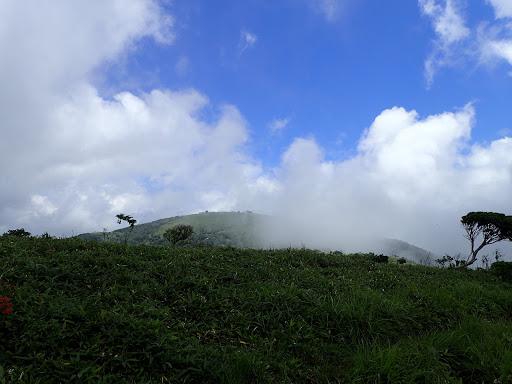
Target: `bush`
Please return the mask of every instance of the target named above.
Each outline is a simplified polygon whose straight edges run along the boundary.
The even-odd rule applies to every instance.
[[[498,277],[502,280],[506,282],[512,283],[512,262],[497,261],[491,265],[490,272],[497,276]]]
[[[371,260],[377,263],[388,263],[389,259],[389,257],[381,254],[382,255],[379,255],[373,256]]]
[[[194,228],[190,225],[180,224],[166,231],[163,236],[168,241],[173,245],[175,245],[180,242],[182,242],[188,239],[194,232]]]

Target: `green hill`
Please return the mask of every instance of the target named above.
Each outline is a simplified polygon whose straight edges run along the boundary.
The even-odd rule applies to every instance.
[[[206,212],[157,220],[149,223],[137,224],[129,235],[128,240],[129,245],[143,244],[152,245],[168,245],[163,235],[166,230],[180,224],[193,225],[195,234],[185,243],[189,246],[233,246],[239,248],[248,248],[257,249],[274,248],[273,242],[268,242],[268,237],[272,237],[272,231],[279,231],[276,224],[271,216],[263,215],[248,211],[244,212]],[[433,262],[436,256],[425,250],[400,240],[390,239],[371,239],[372,246],[362,247],[358,251],[380,253],[391,256],[404,257],[418,263],[423,263],[427,261]],[[124,243],[125,237],[130,231],[128,227],[105,233],[99,232],[82,234],[77,237],[87,240],[106,241],[113,243]],[[286,246],[300,246],[300,244],[293,244],[283,241]],[[330,249],[320,249],[324,251],[335,251]]]
[[[194,234],[186,243],[192,246],[232,246],[240,248],[262,248],[262,242],[258,234],[258,228],[269,220],[268,216],[258,214],[248,211],[244,212],[206,212],[183,216],[179,216],[158,220],[148,223],[139,224],[135,226],[133,232],[129,235],[128,244],[168,245],[163,235],[166,230],[180,224],[190,225],[194,227]],[[128,227],[106,233],[98,232],[83,234],[77,236],[85,240],[109,241],[115,243],[123,243],[126,235],[130,231]]]

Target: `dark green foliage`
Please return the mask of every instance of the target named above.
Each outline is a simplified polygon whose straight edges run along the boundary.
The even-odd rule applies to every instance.
[[[444,268],[444,267],[455,268],[461,268],[467,265],[467,260],[463,260],[461,254],[458,254],[453,257],[447,254],[445,254],[442,258],[436,259],[435,262],[440,266]]]
[[[22,228],[20,229],[8,230],[7,232],[2,235],[6,236],[23,237],[30,237],[31,235],[31,233],[24,230],[24,228]]]
[[[194,228],[190,225],[180,224],[168,230],[163,235],[165,239],[173,245],[183,242],[190,238],[194,232]]]
[[[306,249],[262,250],[245,250],[234,248],[189,248],[134,246],[80,240],[0,237],[0,288],[16,286],[11,295],[12,312],[0,319],[0,383],[388,383],[512,383],[512,292],[509,285],[486,271],[442,269],[373,262],[369,254],[349,255],[326,254]],[[7,296],[9,292],[0,291],[0,296]]]
[[[497,261],[492,264],[490,268],[490,272],[494,274],[500,278],[502,280],[507,282],[512,283],[512,262]]]
[[[400,264],[404,264],[407,263],[407,260],[403,257],[400,258],[396,261]]]
[[[116,215],[118,224],[122,224],[122,221],[126,221],[129,225],[130,230],[128,231],[130,232],[125,233],[125,242],[124,240],[125,246],[128,242],[128,238],[131,233],[132,232],[137,221],[132,216],[121,213],[121,214]]]
[[[389,257],[381,254],[382,255],[376,255],[372,257],[372,261],[376,262],[377,263],[388,263],[389,259]]]
[[[458,269],[472,265],[477,259],[477,254],[484,246],[504,240],[512,241],[512,216],[507,216],[501,213],[487,212],[471,212],[461,218],[461,223],[466,232],[466,238],[471,242],[471,252],[469,258],[455,267]],[[475,249],[475,242],[481,236],[483,241]]]

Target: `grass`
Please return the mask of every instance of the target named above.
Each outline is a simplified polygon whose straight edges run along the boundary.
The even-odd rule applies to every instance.
[[[0,297],[9,296],[13,311],[0,317],[0,383],[378,383],[512,383],[512,286],[483,271],[459,271],[408,265],[374,263],[365,255],[326,254],[306,249],[265,250],[244,250],[233,248],[178,248],[147,246],[128,246],[71,239],[16,238],[3,235],[0,239]]]

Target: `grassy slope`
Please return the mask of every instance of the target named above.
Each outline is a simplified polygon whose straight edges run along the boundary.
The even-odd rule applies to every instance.
[[[482,271],[458,271],[397,264],[375,264],[363,256],[343,256],[306,250],[244,250],[232,248],[177,248],[105,244],[74,239],[16,239],[0,236],[0,284],[17,285],[11,294],[12,313],[0,317],[0,383],[158,383],[162,382],[241,383],[347,383],[512,383],[512,286]],[[0,298],[8,294],[8,287],[1,286]]]
[[[266,220],[267,216],[257,214],[250,212],[212,212],[173,217],[137,225],[129,236],[129,244],[140,244],[163,245],[167,243],[162,236],[166,230],[180,224],[193,225],[195,232],[189,243],[197,245],[235,246],[241,248],[255,248],[261,246],[257,234],[257,227]],[[125,234],[129,232],[129,228],[123,228],[107,234],[109,242],[124,243]],[[78,236],[84,239],[103,241],[103,232],[95,232]]]

